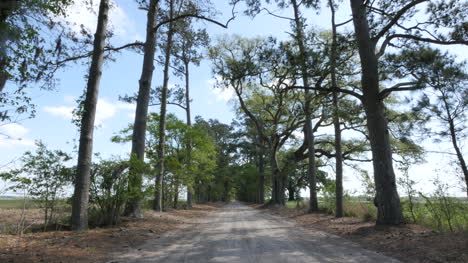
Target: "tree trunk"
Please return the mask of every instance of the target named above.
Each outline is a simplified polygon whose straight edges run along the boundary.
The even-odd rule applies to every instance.
[[[147,18],[146,38],[144,48],[144,55],[142,73],[139,82],[139,90],[137,98],[136,112],[135,116],[132,140],[131,158],[136,158],[144,162],[146,129],[147,123],[148,108],[150,96],[151,85],[154,68],[154,60],[156,45],[156,31],[154,30],[156,26],[156,20],[159,0],[151,0],[149,6]],[[142,175],[133,169],[130,170],[129,190],[131,193],[131,198],[127,204],[125,213],[127,216],[131,216],[139,218],[143,217],[141,205],[142,193],[141,194],[142,180]]]
[[[335,136],[335,153],[336,171],[335,186],[336,190],[335,194],[336,208],[335,216],[338,218],[343,217],[343,161],[341,143],[341,131],[339,113],[339,109],[338,94],[335,90],[332,95],[333,111],[333,121]],[[330,64],[332,87],[335,88],[337,87],[336,74],[336,60],[337,54],[336,50],[337,42],[337,27],[335,21],[335,9],[333,0],[329,0],[329,3],[332,15],[332,41],[330,59]]]
[[[308,89],[305,89],[305,106],[304,108],[306,120],[304,132],[304,135],[308,138],[307,142],[308,154],[308,168],[307,172],[309,181],[309,190],[310,194],[309,211],[310,212],[318,211],[318,205],[316,179],[315,154],[314,137],[312,125],[312,116],[310,104],[311,104],[311,95]],[[292,0],[293,7],[294,11],[296,31],[296,39],[301,57],[300,61],[301,65],[301,72],[304,86],[307,87],[309,86],[309,82],[307,70],[307,53],[305,49],[303,26],[300,15],[299,8],[296,0]]]
[[[370,37],[370,32],[366,15],[366,8],[362,0],[351,0],[351,5],[356,38],[361,62],[362,72],[363,105],[366,113],[367,125],[373,160],[374,176],[376,191],[374,202],[378,210],[377,224],[388,225],[398,225],[404,222],[400,200],[397,190],[395,176],[392,164],[392,158],[387,121],[384,114],[384,104],[379,94],[379,86],[378,63],[375,51],[375,45]]]
[[[8,27],[6,22],[11,13],[12,10],[18,8],[18,0],[7,0],[0,3],[0,92],[2,92],[5,86],[8,79],[7,68],[7,58],[6,49],[5,45],[8,38]]]
[[[174,23],[170,22],[169,25],[166,48],[165,53],[164,76],[162,89],[161,96],[160,106],[159,135],[159,141],[157,153],[158,153],[158,170],[156,180],[156,186],[155,197],[154,210],[161,212],[163,207],[162,200],[162,195],[160,190],[162,186],[165,169],[165,140],[167,106],[167,99],[169,76],[169,70],[171,54],[172,46],[172,42],[174,27]],[[171,0],[170,5],[170,15],[169,19],[172,19],[174,14],[174,0]]]
[[[189,83],[190,85],[189,66],[189,62],[185,60],[185,88],[186,114],[186,118],[187,126],[192,127],[191,118],[190,95],[190,88]],[[193,203],[192,196],[193,196],[192,191],[192,185],[187,185],[187,206],[188,208],[192,208]],[[191,139],[188,143],[187,148],[188,162],[189,168],[191,165],[191,152],[192,146]]]
[[[84,230],[88,228],[88,210],[89,194],[90,176],[92,160],[93,136],[94,126],[100,81],[101,80],[104,48],[107,31],[109,6],[109,0],[101,0],[100,5],[96,32],[95,35],[92,60],[90,68],[85,101],[82,114],[79,149],[75,185],[72,208],[72,230]]]
[[[294,187],[293,186],[291,182],[289,182],[287,190],[288,190],[288,201],[295,201],[295,192],[296,192]]]
[[[262,204],[264,204],[264,192],[265,176],[264,178],[265,172],[264,146],[263,143],[258,142],[260,143],[258,157],[258,163],[259,175],[257,195],[257,203]],[[259,141],[261,141],[261,138],[259,138]]]
[[[467,189],[467,197],[468,195],[468,169],[463,154],[458,145],[458,142],[455,127],[454,120],[452,114],[451,114],[449,105],[445,94],[442,94],[442,98],[447,116],[452,144],[456,153],[458,161],[464,175],[465,182]]]
[[[279,170],[276,156],[277,152],[275,149],[271,149],[270,157],[270,161],[272,182],[272,198],[270,202],[272,204],[284,205],[285,203],[285,197],[283,181],[281,177],[281,171]]]
[[[177,209],[178,204],[179,188],[178,182],[174,182],[176,183],[175,186],[174,196],[173,203],[173,208],[176,209]]]

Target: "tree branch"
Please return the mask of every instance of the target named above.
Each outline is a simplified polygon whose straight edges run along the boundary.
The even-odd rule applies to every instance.
[[[270,15],[278,18],[287,20],[294,21],[294,19],[292,18],[281,16],[275,14],[271,12],[266,8],[262,8],[258,13],[259,13],[264,10]]]
[[[425,87],[417,85],[419,83],[417,82],[403,82],[395,85],[390,88],[384,89],[379,94],[381,99],[384,99],[389,96],[392,92],[397,91],[407,91],[423,89]]]
[[[378,57],[382,56],[385,52],[386,47],[389,45],[390,41],[396,38],[411,39],[417,41],[441,45],[468,45],[468,40],[448,40],[433,39],[424,37],[420,37],[412,35],[406,34],[394,34],[387,37],[382,44],[380,49],[377,55]]]
[[[408,10],[417,5],[421,3],[429,1],[430,0],[418,0],[411,2],[398,11],[390,22],[374,37],[373,36],[372,41],[373,41],[375,45],[383,35],[384,36],[398,21]]]
[[[237,3],[237,2],[233,5],[232,12],[232,17],[224,24],[220,22],[202,15],[196,14],[183,14],[167,20],[160,22],[162,23],[157,24],[155,28],[154,29],[156,32],[162,26],[169,23],[182,19],[187,18],[195,18],[199,19],[204,20],[217,25],[224,28],[228,28],[229,23],[235,19],[235,7]]]
[[[359,100],[363,100],[363,96],[362,95],[350,90],[342,89],[337,87],[333,88],[314,87],[295,86],[290,86],[287,88],[303,89],[319,91],[327,93],[336,92],[344,93],[350,95],[351,95],[359,99]]]

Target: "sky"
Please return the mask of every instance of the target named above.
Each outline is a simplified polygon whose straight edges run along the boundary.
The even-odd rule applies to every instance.
[[[56,91],[40,91],[32,88],[32,98],[37,107],[37,117],[19,123],[0,126],[0,132],[11,136],[17,140],[0,137],[0,169],[18,166],[19,162],[12,162],[22,155],[24,151],[33,150],[35,140],[42,140],[50,149],[59,149],[71,152],[79,135],[77,127],[71,123],[71,112],[76,106],[75,101],[86,86],[87,67],[79,64],[69,66],[57,74],[59,84]],[[117,156],[126,157],[130,151],[130,144],[112,144],[109,138],[133,122],[135,105],[124,103],[118,100],[119,96],[137,92],[142,63],[142,56],[125,50],[116,56],[116,62],[109,61],[105,63],[99,94],[96,123],[97,127],[94,133],[94,152],[99,152],[104,157]],[[192,67],[191,75],[192,117],[199,115],[206,119],[213,118],[229,124],[235,117],[233,110],[233,90],[215,89],[209,61],[204,60],[199,67]],[[213,40],[225,34],[238,34],[246,37],[269,36],[273,35],[279,39],[287,39],[290,28],[289,21],[273,17],[265,13],[261,13],[253,19],[242,14],[245,7],[240,4],[236,9],[238,13],[227,29],[210,24],[199,24],[205,27]],[[109,17],[115,34],[110,43],[116,46],[144,39],[145,34],[146,12],[138,9],[133,0],[114,0],[114,6]],[[452,167],[448,165],[447,156],[436,154],[427,154],[427,163],[412,168],[409,173],[418,183],[418,187],[425,192],[434,189],[428,179],[439,175],[452,185],[453,194],[464,195],[457,187],[459,180],[451,173]],[[81,4],[79,0],[69,11],[68,20],[86,26],[91,32],[95,32],[96,15],[91,13]],[[328,30],[330,26],[330,13],[324,6],[319,14],[310,10],[305,12],[309,26],[322,30]],[[356,173],[349,169],[345,169],[345,186],[351,192],[357,192],[361,184]],[[226,1],[213,0],[220,13],[216,19],[220,21],[227,21],[231,16],[231,8]],[[340,5],[337,21],[341,22],[350,19],[350,5],[345,1]],[[152,86],[162,86],[162,66],[156,65]],[[450,151],[450,144],[444,144],[443,146],[426,143],[427,148]],[[174,113],[182,119],[186,119],[184,113],[175,106],[169,106],[169,112]],[[273,6],[269,10],[281,15],[292,17],[292,10],[280,11]],[[468,58],[460,47],[453,47],[449,49],[464,59]],[[175,77],[171,77],[170,81],[172,85],[182,82]],[[159,112],[158,107],[151,107],[150,111]],[[371,165],[365,165],[368,170],[372,172]],[[0,195],[2,190],[2,185],[0,181]],[[79,30],[79,26],[75,26],[74,30]],[[96,6],[98,1],[94,1]]]

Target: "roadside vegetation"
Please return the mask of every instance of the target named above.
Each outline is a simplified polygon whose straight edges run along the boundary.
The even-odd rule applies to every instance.
[[[24,118],[34,118],[36,112],[31,90],[36,87],[45,94],[56,87],[55,74],[75,62],[87,65],[85,88],[76,102],[73,118],[77,134],[70,152],[52,148],[42,141],[13,162],[1,167],[0,178],[5,185],[0,193],[11,193],[24,198],[0,199],[0,233],[21,236],[32,232],[61,233],[65,231],[98,231],[102,228],[117,229],[122,226],[146,221],[148,216],[163,225],[156,215],[190,213],[207,204],[237,200],[270,207],[293,208],[305,215],[323,212],[336,218],[353,217],[379,227],[394,227],[417,224],[439,232],[459,234],[468,232],[468,201],[468,179],[466,153],[468,94],[468,62],[440,46],[466,48],[468,41],[468,2],[458,0],[343,1],[289,0],[229,0],[232,12],[221,20],[212,0],[132,0],[135,9],[146,14],[144,39],[117,46],[113,44],[113,28],[109,13],[113,5],[120,1],[100,0],[94,32],[82,28],[79,33],[72,31],[66,21],[67,11],[77,0],[27,0],[0,2],[0,125],[18,124]],[[128,152],[104,157],[93,149],[101,77],[106,73],[105,63],[120,63],[118,53],[125,50],[127,55],[141,56],[141,75],[132,88],[114,91],[122,102],[135,106],[134,120],[117,129],[107,143],[129,148]],[[233,93],[232,105],[236,117],[230,124],[193,114],[191,74],[203,61],[210,64],[212,88]],[[287,37],[275,36],[250,37],[230,34],[228,26],[241,16],[252,18],[267,14],[290,22]],[[450,159],[451,164],[440,168],[442,177],[426,176],[426,183],[432,180],[433,192],[419,190],[410,169],[425,162],[429,153]],[[326,12],[331,18],[317,27],[312,23],[316,12]],[[349,181],[357,176],[361,178],[361,191],[351,192]],[[223,35],[212,36],[206,29],[206,23],[225,30]],[[0,133],[0,140],[18,140],[10,135]],[[346,20],[342,21],[338,13],[347,11]],[[152,78],[155,70],[160,71],[159,78]],[[458,181],[449,183],[446,174]],[[92,8],[93,1],[82,1]],[[182,84],[172,87],[172,81]]]

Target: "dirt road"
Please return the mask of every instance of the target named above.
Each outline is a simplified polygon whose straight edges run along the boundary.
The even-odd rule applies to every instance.
[[[262,212],[237,202],[232,202],[218,210],[200,224],[188,226],[151,241],[141,247],[125,252],[119,253],[112,262],[263,262],[273,263],[291,262],[360,262],[400,262],[393,259],[362,248],[356,244],[342,238],[319,231],[307,230],[284,220]]]

